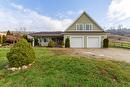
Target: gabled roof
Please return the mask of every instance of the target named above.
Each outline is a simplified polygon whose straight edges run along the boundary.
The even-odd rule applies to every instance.
[[[72,24],[64,31],[66,31],[74,24],[82,17],[80,16],[86,15],[94,24],[95,22],[95,26],[96,25],[103,31],[104,31],[102,27],[91,17],[84,11]]]

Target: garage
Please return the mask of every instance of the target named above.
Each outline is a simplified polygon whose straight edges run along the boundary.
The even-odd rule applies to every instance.
[[[87,48],[101,48],[101,37],[99,36],[88,36],[87,39]]]
[[[82,36],[72,36],[70,40],[70,47],[73,48],[84,48],[84,37]]]

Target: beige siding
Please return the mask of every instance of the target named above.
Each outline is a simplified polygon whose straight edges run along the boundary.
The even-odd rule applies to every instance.
[[[66,31],[75,31],[76,29],[76,24],[84,23],[87,24],[92,24],[93,26],[93,30],[96,31],[102,31],[102,30],[96,23],[95,25],[95,21],[94,23],[84,12],[84,14],[80,16],[80,18],[73,23]]]

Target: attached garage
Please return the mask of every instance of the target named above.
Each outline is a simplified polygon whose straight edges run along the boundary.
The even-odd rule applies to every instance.
[[[70,39],[70,47],[73,48],[84,48],[84,36],[71,36]]]
[[[70,47],[73,48],[101,48],[101,36],[70,36]],[[87,42],[87,43],[86,44],[86,42]],[[84,45],[85,45],[85,46],[84,47]]]
[[[101,48],[101,37],[99,36],[88,36],[87,39],[87,48]]]

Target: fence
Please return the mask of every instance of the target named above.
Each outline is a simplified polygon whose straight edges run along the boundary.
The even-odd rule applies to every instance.
[[[122,48],[130,48],[130,42],[109,42],[109,47],[113,47]]]

